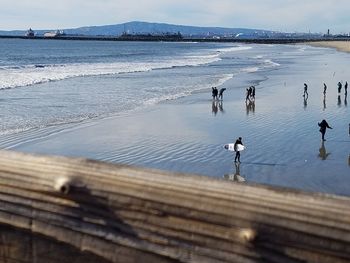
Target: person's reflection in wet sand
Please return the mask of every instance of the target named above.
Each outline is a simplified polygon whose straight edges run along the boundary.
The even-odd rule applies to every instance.
[[[327,109],[326,108],[326,96],[324,93],[323,102],[323,110]]]
[[[235,163],[235,173],[233,174],[225,174],[224,177],[226,179],[237,182],[244,182],[246,181],[244,177],[240,175],[240,163]]]
[[[338,95],[337,105],[340,107],[341,107],[341,97],[342,96]]]
[[[222,100],[221,102],[220,100],[218,104],[219,110],[221,113],[224,113],[223,104]]]
[[[344,99],[344,104],[347,108],[347,94],[345,94]]]
[[[324,143],[324,141],[322,141],[321,147],[319,149],[319,155],[318,155],[322,160],[326,160],[331,153],[327,153]]]
[[[304,111],[307,107],[307,102],[308,96],[304,97],[303,106],[304,104]]]
[[[255,111],[255,103],[254,99],[253,101],[248,100],[247,102],[246,100],[246,113],[248,116],[251,111],[254,115]]]
[[[216,100],[213,100],[212,105],[212,112],[215,116],[217,114],[218,110],[218,105]]]

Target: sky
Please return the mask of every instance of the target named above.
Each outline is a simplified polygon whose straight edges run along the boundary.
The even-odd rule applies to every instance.
[[[134,21],[156,22],[182,25],[261,29],[288,32],[301,32],[326,33],[329,28],[333,34],[350,32],[350,0],[344,0],[54,0],[0,0],[0,30],[25,30],[30,27],[35,30],[44,29],[65,29],[86,26],[111,25]]]

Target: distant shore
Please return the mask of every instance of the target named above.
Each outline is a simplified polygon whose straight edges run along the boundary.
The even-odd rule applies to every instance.
[[[315,46],[319,44],[321,46],[328,45],[324,43],[333,43],[338,46],[339,42],[340,43],[348,44],[350,41],[348,37],[344,38],[326,38],[328,39],[320,38],[236,38],[232,37],[226,38],[202,38],[184,37],[180,35],[175,34],[166,35],[133,35],[111,36],[96,36],[74,35],[62,35],[53,37],[37,36],[31,36],[5,35],[0,35],[0,39],[13,39],[46,40],[67,40],[90,41],[148,41],[155,42],[159,41],[174,42],[208,42],[235,43],[258,44],[289,44],[306,43]],[[339,47],[343,45],[339,44]],[[334,47],[333,45],[328,47]],[[350,47],[347,48],[350,50]]]
[[[319,47],[325,47],[334,48],[338,50],[339,51],[346,52],[350,52],[350,41],[321,41],[317,42],[307,42],[307,44],[312,46]]]

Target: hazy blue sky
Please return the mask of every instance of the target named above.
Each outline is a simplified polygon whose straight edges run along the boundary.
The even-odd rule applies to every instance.
[[[94,25],[117,24],[132,21],[160,22],[185,25],[252,28],[294,32],[326,32],[328,28],[334,33],[350,33],[350,0],[344,0],[54,0],[0,0],[0,30],[25,29],[30,27],[34,29],[60,29]]]

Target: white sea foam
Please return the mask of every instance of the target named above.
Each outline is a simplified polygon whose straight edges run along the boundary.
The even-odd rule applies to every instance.
[[[245,68],[242,68],[240,71],[244,73],[252,73],[256,72],[261,68],[257,67],[249,67]]]
[[[59,64],[55,65],[34,65],[18,66],[14,67],[10,66],[0,68],[0,89],[4,89],[20,87],[43,83],[53,81],[63,80],[69,78],[84,76],[93,76],[114,74],[140,72],[144,72],[157,69],[163,69],[175,67],[197,66],[212,63],[221,59],[217,53],[212,55],[194,56],[190,56],[158,62],[130,62],[100,63]]]
[[[248,50],[253,48],[250,46],[232,46],[234,47],[221,48],[216,51],[223,52],[234,52]]]
[[[258,71],[264,68],[270,68],[279,67],[280,65],[280,64],[275,62],[270,59],[266,59],[260,64],[262,65],[249,67],[243,68],[239,71],[245,73],[253,73]]]
[[[208,89],[213,86],[219,87],[223,85],[226,82],[234,77],[234,74],[223,74],[221,75],[216,77],[214,82],[210,83],[207,83],[207,86],[203,86],[200,84],[190,87],[175,89],[173,93],[164,94],[160,96],[154,97],[144,101],[142,106],[146,106],[153,105],[157,104],[163,101],[172,100],[176,100],[176,99],[188,96],[194,93],[195,92]]]
[[[274,67],[282,66],[278,63],[276,62],[275,62],[270,59],[266,59],[265,61],[264,59],[264,63],[269,66]]]

